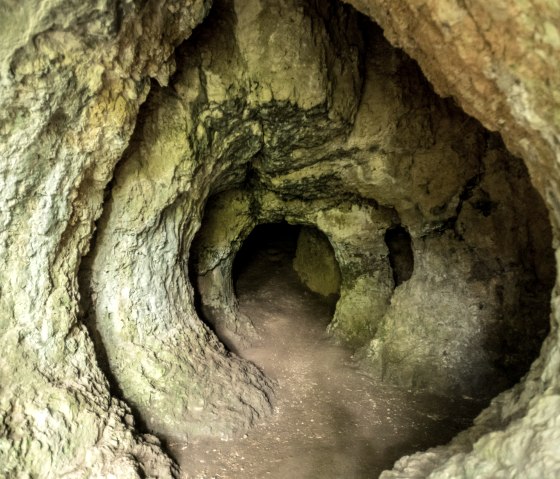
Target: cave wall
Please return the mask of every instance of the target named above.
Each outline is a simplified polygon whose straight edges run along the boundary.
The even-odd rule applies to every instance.
[[[524,159],[534,184],[546,202],[554,232],[556,248],[560,212],[558,198],[560,176],[558,170],[560,101],[559,96],[560,74],[556,62],[560,45],[558,41],[559,5],[540,1],[512,4],[504,1],[490,2],[475,0],[467,2],[407,1],[395,5],[389,1],[351,0],[352,4],[379,23],[392,44],[401,47],[419,62],[420,67],[440,95],[453,97],[465,112],[474,116],[490,129],[499,132],[510,150]],[[467,477],[477,474],[490,478],[504,474],[523,477],[544,477],[557,475],[559,471],[555,444],[557,440],[559,350],[557,293],[555,288],[552,298],[551,332],[545,341],[539,358],[521,384],[499,396],[477,420],[475,426],[455,439],[450,446],[436,449],[401,460],[392,472],[383,473],[382,478]]]
[[[384,29],[384,33],[393,45],[401,47],[418,61],[424,73],[439,94],[453,97],[465,112],[476,118],[492,131],[499,131],[511,151],[525,159],[539,191],[552,195],[558,190],[552,168],[557,168],[551,160],[556,157],[558,145],[558,114],[560,74],[557,67],[556,56],[560,46],[558,24],[560,6],[551,2],[534,0],[514,5],[502,0],[490,3],[478,0],[442,4],[436,0],[402,2],[396,7],[386,0],[349,0],[357,9],[375,20]]]
[[[289,19],[295,19],[292,28],[297,35],[287,35],[286,40],[313,35],[306,30],[311,20],[317,24],[316,43],[308,39],[309,50],[289,50],[294,57],[282,58],[281,73],[293,61],[299,62],[297,70],[302,75],[310,68],[315,68],[321,80],[318,85],[297,81],[303,89],[288,88],[287,80],[279,78],[274,65],[266,65],[263,55],[272,63],[278,62],[280,55],[255,49],[254,45],[267,45],[251,37],[260,29],[275,29],[279,23],[270,24],[270,16],[260,12],[266,5],[255,3],[220,4],[219,12],[177,57],[179,69],[170,88],[153,89],[138,123],[136,133],[115,175],[110,197],[101,220],[86,280],[88,293],[93,299],[88,315],[91,327],[98,332],[112,373],[123,395],[135,408],[150,428],[163,434],[186,439],[191,436],[212,434],[228,437],[247,428],[257,419],[271,412],[271,390],[267,380],[255,366],[227,353],[198,318],[192,304],[192,292],[186,272],[190,244],[200,220],[202,206],[215,184],[222,188],[239,180],[239,172],[246,173],[248,161],[261,150],[271,149],[270,161],[279,163],[283,138],[294,135],[304,138],[305,133],[294,129],[305,111],[310,111],[314,119],[302,123],[309,133],[315,121],[322,121],[334,131],[343,127],[340,115],[351,113],[346,104],[340,105],[336,97],[351,79],[356,67],[332,71],[322,65],[323,58],[333,56],[334,47],[326,32],[328,12],[312,6],[313,16],[301,11],[286,9],[279,12]],[[303,112],[294,111],[283,96],[295,93],[291,100],[302,105]],[[332,99],[332,123],[321,106]],[[331,73],[338,87],[329,92],[326,87]],[[214,50],[198,48],[199,41],[215,45]],[[266,106],[261,119],[255,116],[262,103]],[[348,16],[340,15],[341,26],[346,24]],[[338,49],[349,45],[347,41],[336,44]],[[234,9],[241,9],[243,14],[236,17]],[[271,90],[277,100],[270,102]]]
[[[192,293],[183,273],[190,243],[202,215],[203,199],[218,185],[235,186],[245,161],[259,150],[268,154],[261,171],[277,173],[265,179],[270,189],[311,189],[299,171],[282,171],[283,145],[290,145],[291,158],[313,177],[315,158],[323,158],[321,142],[351,129],[346,145],[362,150],[346,160],[359,167],[340,172],[341,179],[356,186],[349,193],[366,197],[382,196],[393,206],[400,200],[399,214],[413,236],[416,258],[426,247],[417,237],[423,226],[439,222],[438,205],[457,206],[447,200],[463,190],[464,170],[473,166],[464,156],[443,155],[458,163],[456,182],[446,178],[437,189],[447,202],[417,195],[414,188],[423,183],[380,181],[399,168],[421,174],[434,155],[415,151],[414,162],[398,149],[419,141],[408,119],[413,110],[428,122],[425,105],[402,103],[400,114],[387,123],[382,106],[395,90],[386,74],[397,76],[401,62],[392,55],[374,70],[375,58],[364,63],[364,71],[384,87],[377,90],[366,81],[358,107],[356,91],[361,90],[358,62],[360,39],[341,45],[336,31],[296,9],[293,18],[302,31],[319,31],[325,64],[316,61],[316,51],[302,49],[300,57],[284,59],[283,52],[298,35],[286,37],[276,51],[259,48],[277,24],[277,11],[272,15],[257,2],[246,2],[245,24],[271,16],[270,26],[254,29],[239,27],[238,44],[251,53],[243,56],[226,41],[232,25],[219,22],[215,42],[225,42],[223,58],[193,57],[197,66],[180,70],[171,90],[149,84],[150,76],[164,86],[174,68],[171,53],[208,12],[210,2],[45,2],[38,10],[34,1],[2,5],[0,55],[0,135],[2,227],[0,234],[0,331],[4,353],[0,362],[0,461],[3,475],[26,473],[48,477],[68,473],[78,477],[114,474],[121,477],[171,476],[173,465],[158,449],[156,438],[136,433],[129,407],[111,395],[91,340],[96,323],[87,331],[80,318],[77,270],[91,242],[95,220],[104,212],[98,226],[96,249],[84,271],[86,291],[92,292],[94,313],[102,316],[132,311],[144,325],[128,337],[143,339],[130,358],[147,347],[156,333],[166,355],[178,342],[195,349],[181,364],[202,387],[211,387],[214,379],[194,372],[203,357],[229,375],[243,374],[245,395],[265,413],[269,383],[245,363],[228,357],[212,335],[198,323],[187,300]],[[403,46],[418,62],[439,93],[453,96],[465,111],[501,133],[509,148],[525,159],[534,182],[547,202],[555,232],[558,225],[559,72],[556,67],[559,7],[549,2],[510,3],[473,1],[468,4],[406,1],[396,6],[383,1],[354,0],[354,4],[381,24],[390,41]],[[473,428],[458,437],[450,446],[402,460],[388,477],[455,477],[483,474],[490,478],[504,472],[536,478],[558,473],[557,437],[559,344],[556,299],[554,295],[552,329],[539,358],[522,384],[498,397]],[[104,206],[104,191],[131,136],[139,109],[150,89],[154,92],[138,122],[138,129]],[[220,121],[221,105],[239,85],[246,89],[246,103],[227,105],[245,125]],[[231,63],[240,61],[263,81],[258,84],[230,81]],[[251,105],[264,105],[273,98],[281,103],[263,111],[262,125],[251,123]],[[172,404],[163,419],[197,412],[197,404]],[[313,129],[321,139],[306,149],[292,146]],[[169,133],[149,115],[165,116],[178,111]],[[293,125],[310,124],[303,134],[278,124],[275,119],[288,117]],[[112,271],[122,275],[123,283],[110,282],[116,297],[102,284]],[[164,315],[152,332],[146,320],[158,309]],[[146,138],[167,137],[167,141],[143,142],[143,128],[155,130]],[[376,154],[375,143],[381,140],[391,155]],[[214,392],[207,390],[197,397],[216,398],[222,380]],[[374,53],[387,47],[373,43],[366,50]],[[464,124],[455,135],[468,142]],[[493,147],[487,156],[505,154],[501,147]],[[161,391],[156,369],[154,400]],[[201,151],[192,155],[186,137]],[[180,149],[191,161],[179,161]],[[130,199],[130,211],[118,203]],[[317,83],[306,82],[311,70]],[[247,148],[255,135],[259,144]],[[193,125],[179,123],[194,117]],[[150,258],[159,258],[160,270]],[[138,292],[151,290],[146,299]],[[419,206],[423,215],[411,214]]]
[[[151,77],[164,85],[174,67],[173,50],[205,16],[210,5],[202,1],[147,1],[140,5],[128,2],[51,1],[47,2],[3,2],[0,8],[0,139],[2,227],[0,231],[0,331],[3,353],[0,362],[0,474],[6,477],[53,477],[65,474],[74,477],[92,477],[113,474],[121,477],[170,476],[175,466],[161,451],[156,437],[137,434],[129,407],[110,394],[107,380],[99,368],[90,337],[80,320],[77,274],[82,255],[88,250],[95,220],[101,213],[104,189],[132,134],[139,108],[148,94]]]
[[[370,370],[382,378],[407,387],[427,388],[442,394],[494,395],[525,372],[547,331],[548,316],[547,299],[553,279],[552,255],[548,245],[552,239],[543,204],[529,183],[522,161],[509,155],[500,141],[450,103],[435,96],[412,61],[391,47],[373,26],[361,38],[366,51],[357,70],[362,87],[353,103],[359,106],[345,129],[317,117],[303,119],[298,113],[306,107],[297,103],[300,93],[294,85],[293,111],[277,110],[274,131],[268,123],[269,111],[277,102],[266,98],[248,117],[272,129],[264,132],[264,147],[249,160],[245,169],[234,168],[227,176],[233,189],[240,184],[250,197],[243,199],[242,191],[218,194],[210,201],[203,224],[196,261],[202,303],[214,310],[212,316],[238,334],[251,326],[246,318],[239,318],[231,280],[231,269],[236,251],[255,224],[284,220],[318,227],[330,239],[342,272],[341,297],[329,330],[334,336],[362,349]],[[414,257],[419,259],[411,280],[394,291],[388,251],[383,239],[386,230],[400,224],[410,232]],[[212,61],[202,67],[205,78],[232,78],[233,69],[229,55],[226,69],[220,67],[220,47],[214,39],[198,46]],[[267,85],[260,71],[251,75],[242,67],[236,82]],[[323,122],[321,133],[307,128],[311,121]],[[241,13],[237,13],[236,33],[244,25]],[[228,189],[228,181],[221,180],[217,189]],[[244,92],[248,89],[228,86],[229,91]],[[328,127],[332,128],[328,141],[322,136]],[[543,271],[535,271],[534,263],[543,264]],[[528,339],[521,345],[517,344],[519,335]],[[524,321],[530,311],[534,322]],[[333,117],[327,101],[327,118]],[[293,39],[299,33],[290,26]],[[223,109],[224,119],[233,114]]]
[[[295,255],[293,262],[293,267],[302,282],[312,291],[327,297],[332,295],[336,296],[340,294],[341,278],[340,268],[337,261],[336,256],[328,239],[317,229],[303,226],[298,237]]]

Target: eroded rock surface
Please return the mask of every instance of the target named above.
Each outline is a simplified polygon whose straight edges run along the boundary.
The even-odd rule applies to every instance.
[[[228,231],[222,236],[207,223],[207,255],[199,260],[200,275],[213,275],[208,287],[232,329],[242,324],[229,283],[233,258],[241,242],[257,222],[282,220],[316,226],[328,236],[341,270],[341,298],[329,331],[359,347],[371,371],[396,383],[450,393],[475,393],[491,384],[497,391],[524,372],[547,331],[547,298],[553,272],[546,214],[521,162],[509,154],[498,139],[448,101],[435,96],[414,63],[384,40],[379,30],[348,7],[332,2],[217,1],[212,15],[177,52],[178,71],[166,86],[174,67],[173,50],[205,16],[211,5],[204,1],[107,2],[23,2],[2,4],[0,55],[0,140],[2,225],[0,232],[0,333],[4,352],[0,361],[0,474],[10,476],[131,477],[169,477],[175,472],[171,461],[160,452],[157,439],[137,432],[127,401],[151,429],[169,435],[236,434],[270,411],[273,386],[254,366],[228,353],[196,315],[188,271],[190,247],[209,197],[237,195],[239,208],[225,209]],[[355,7],[379,21],[387,36],[415,57],[439,93],[452,95],[462,107],[489,127],[500,131],[511,150],[523,156],[558,228],[559,140],[558,5],[536,1],[520,4],[474,1],[466,3],[354,0]],[[551,333],[525,381],[495,399],[473,427],[444,448],[402,459],[385,477],[553,476],[558,474],[558,373],[560,358],[555,295]],[[397,225],[409,232],[415,264],[410,278],[396,286],[384,234]]]
[[[340,286],[341,280],[340,269],[331,245],[327,238],[316,229],[307,227],[302,229],[298,237],[296,252],[293,262],[293,267],[300,279],[310,290],[318,293],[324,296],[338,295],[340,291]]]
[[[173,68],[173,50],[205,16],[208,6],[205,2],[147,1],[142,6],[129,2],[41,2],[3,2],[1,7],[0,102],[0,189],[2,214],[0,234],[0,333],[3,353],[0,362],[0,474],[4,477],[98,477],[112,474],[122,477],[170,477],[173,472],[172,461],[161,452],[158,439],[137,434],[129,407],[110,395],[108,382],[98,367],[91,340],[79,317],[77,273],[81,258],[88,249],[94,222],[101,212],[105,187],[132,134],[140,104],[147,98],[151,77],[165,85]]]
[[[256,224],[283,220],[319,228],[331,242],[341,271],[340,299],[329,332],[361,349],[374,373],[406,387],[420,387],[447,394],[489,395],[503,389],[527,370],[546,333],[548,320],[547,296],[552,283],[551,251],[546,244],[552,239],[544,207],[529,182],[522,163],[507,153],[500,141],[449,103],[435,96],[409,58],[390,47],[373,26],[356,17],[363,52],[356,70],[362,90],[347,90],[348,101],[359,106],[342,129],[326,103],[322,119],[317,107],[304,119],[305,104],[299,104],[299,83],[295,82],[291,111],[267,97],[258,108],[252,104],[244,115],[264,127],[259,151],[252,155],[249,149],[236,150],[237,158],[246,158],[246,169],[233,168],[224,177],[229,179],[232,190],[217,194],[208,204],[197,247],[197,265],[202,302],[215,310],[213,315],[238,333],[248,321],[239,317],[230,277],[234,257],[244,239]],[[390,263],[392,258],[385,241],[386,232],[397,226],[408,232],[414,265],[403,284],[395,285]],[[241,63],[237,79],[227,88],[240,94],[235,106],[245,101],[245,90],[234,82],[267,85],[269,68],[250,73]],[[213,38],[199,47],[211,61],[198,76],[224,78],[225,73],[215,73],[221,64],[220,47]],[[222,108],[223,120],[237,121],[237,112]],[[275,129],[267,130],[270,112],[275,110]],[[236,70],[228,54],[228,79]],[[533,338],[515,347],[517,335]],[[236,33],[245,22],[237,11]],[[322,125],[318,131],[307,127],[311,121]],[[226,190],[228,183],[222,179],[216,189]],[[524,320],[529,310],[536,320],[530,323]],[[328,98],[327,94],[315,93],[313,98]]]
[[[391,2],[368,0],[351,0],[358,9],[376,19],[392,43],[402,47],[418,61],[423,71],[440,94],[453,96],[465,111],[473,115],[489,128],[499,131],[510,149],[524,158],[533,182],[547,203],[555,237],[558,233],[559,217],[558,197],[560,175],[558,169],[560,124],[557,120],[560,104],[558,96],[560,75],[556,60],[560,46],[557,27],[560,19],[560,6],[548,2],[532,1],[515,5],[502,1],[488,3],[481,0],[443,4],[437,1],[405,1],[396,6]],[[558,371],[560,367],[557,298],[553,293],[552,303],[551,332],[529,374],[520,385],[495,399],[489,409],[480,416],[475,427],[458,437],[449,447],[403,459],[392,472],[382,476],[407,478],[434,477],[468,477],[474,475],[493,477],[505,474],[515,477],[545,477],[558,475],[557,451],[555,447],[558,435],[557,419],[560,411],[552,406],[558,393]],[[502,429],[499,433],[484,435],[497,428]],[[511,448],[516,449],[520,454],[511,454]]]

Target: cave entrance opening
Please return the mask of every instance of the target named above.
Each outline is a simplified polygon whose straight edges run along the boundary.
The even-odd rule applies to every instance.
[[[340,292],[341,277],[339,267],[332,247],[326,236],[315,227],[290,224],[284,221],[277,223],[268,223],[257,225],[245,240],[234,260],[232,271],[233,286],[243,314],[250,318],[258,329],[262,327],[263,316],[256,301],[258,297],[267,304],[275,303],[280,311],[294,309],[292,319],[297,320],[297,310],[302,310],[302,315],[317,320],[324,329],[331,320]],[[313,309],[317,311],[316,315],[311,314]],[[250,310],[249,303],[256,311]]]

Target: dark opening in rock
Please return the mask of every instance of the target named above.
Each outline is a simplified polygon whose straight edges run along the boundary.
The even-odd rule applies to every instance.
[[[194,288],[194,297],[199,314],[216,332],[230,350],[237,350],[231,337],[243,341],[255,336],[252,319],[239,310],[239,279],[242,274],[250,276],[249,270],[262,274],[257,282],[281,281],[274,290],[277,295],[269,300],[281,302],[288,295],[303,292],[323,298],[318,300],[330,305],[330,319],[340,293],[341,275],[334,251],[326,235],[314,227],[289,224],[285,221],[260,224],[251,229],[251,225],[257,222],[251,215],[232,214],[228,208],[232,205],[232,193],[211,198],[206,210],[201,227],[192,245],[189,266],[189,275]]]
[[[236,256],[233,265],[232,276],[236,293],[237,293],[237,282],[242,271],[245,270],[248,264],[254,261],[260,256],[265,256],[271,266],[282,262],[291,263],[295,258],[298,240],[302,228],[300,225],[291,225],[286,222],[280,223],[269,223],[258,225],[254,228],[246,239]]]
[[[411,278],[414,267],[414,260],[410,234],[400,224],[387,230],[385,234],[385,242],[389,250],[389,259],[393,273],[393,277],[396,287]]]
[[[324,336],[326,328],[332,318],[340,289],[340,274],[333,250],[326,236],[314,227],[295,225],[291,225],[284,221],[279,223],[257,225],[243,244],[234,261],[233,273],[235,290],[241,317],[247,317],[257,328],[263,340],[268,341],[262,336],[270,333],[267,323],[267,308],[284,313],[288,319],[302,326],[306,322],[317,323],[311,327],[317,334]],[[290,338],[278,336],[275,340],[282,342]]]
[[[341,275],[334,251],[327,237],[315,227],[296,225],[291,225],[286,222],[279,223],[269,223],[256,226],[244,242],[242,247],[237,254],[233,266],[232,274],[235,290],[241,272],[260,255],[265,255],[271,265],[283,262],[290,264],[301,282],[307,289],[326,297],[332,296],[334,300],[340,295]]]

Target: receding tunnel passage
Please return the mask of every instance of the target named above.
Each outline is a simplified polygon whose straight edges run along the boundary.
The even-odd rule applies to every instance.
[[[276,341],[284,345],[292,339],[292,333],[298,331],[302,334],[309,329],[323,334],[332,318],[340,287],[340,275],[332,248],[324,235],[315,228],[281,222],[272,224],[262,224],[255,227],[235,257],[233,272],[235,289],[239,302],[240,312],[249,318],[256,328],[260,338],[268,343]],[[268,315],[271,310],[291,323],[286,335],[271,334],[273,323],[279,319]]]
[[[482,406],[481,402],[446,398],[424,393],[416,393],[380,383],[359,368],[349,349],[330,340],[326,333],[339,294],[341,275],[332,246],[326,236],[316,227],[278,223],[257,225],[245,239],[233,261],[232,276],[239,314],[249,319],[257,334],[249,343],[238,338],[228,338],[237,354],[255,364],[275,381],[275,414],[236,440],[225,443],[220,440],[202,439],[193,444],[171,442],[170,447],[190,477],[265,478],[345,478],[368,479],[376,476],[404,454],[444,443],[467,425]],[[199,241],[197,249],[205,249]]]
[[[332,247],[329,242],[328,238],[315,227],[289,224],[285,222],[256,225],[241,247],[234,260],[232,276],[236,292],[238,293],[238,281],[240,277],[252,263],[258,260],[260,255],[266,255],[271,266],[276,263],[280,269],[283,264],[290,265],[303,286],[329,300],[333,305],[340,294],[341,273]]]
[[[285,222],[278,223],[269,223],[258,225],[253,229],[249,235],[244,241],[242,246],[236,255],[233,265],[232,276],[236,293],[239,294],[238,287],[238,282],[241,276],[252,263],[260,259],[261,256],[266,256],[268,265],[276,265],[280,268],[285,263],[291,264],[295,257],[298,239],[302,229],[300,225],[291,225]]]
[[[325,329],[332,318],[337,299],[340,295],[341,272],[332,247],[327,237],[315,227],[283,222],[276,223],[257,224],[239,246],[233,248],[229,242],[223,244],[219,241],[213,244],[207,227],[203,225],[193,244],[189,270],[199,314],[231,350],[236,351],[238,347],[231,338],[232,329],[237,335],[237,340],[244,339],[244,334],[255,335],[254,318],[257,314],[246,314],[239,310],[240,278],[246,277],[248,269],[254,272],[256,263],[266,264],[268,274],[257,279],[265,285],[268,281],[277,280],[277,275],[285,274],[285,282],[276,289],[271,290],[271,301],[280,304],[286,295],[291,298],[295,290],[304,291],[307,297],[315,296],[315,304],[322,301],[330,312],[323,319]],[[223,259],[208,271],[204,264],[218,255]],[[227,237],[227,224],[220,223],[223,237]]]

